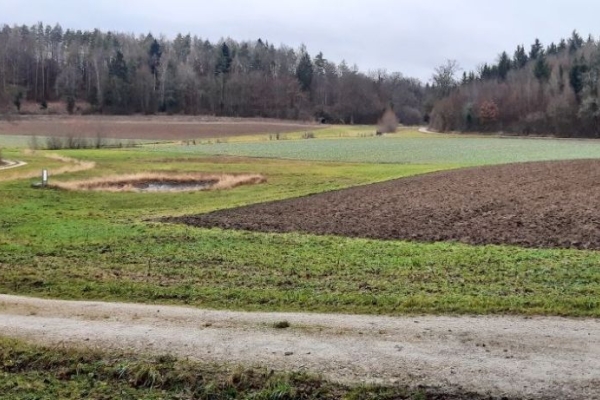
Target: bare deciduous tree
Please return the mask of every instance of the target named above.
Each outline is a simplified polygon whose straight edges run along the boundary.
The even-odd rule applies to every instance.
[[[18,103],[60,101],[64,104],[71,98],[87,112],[120,113],[151,113],[160,112],[194,114],[220,114],[233,116],[317,119],[324,122],[377,123],[386,104],[390,104],[407,118],[417,119],[422,110],[424,90],[419,81],[381,70],[374,74],[366,74],[343,63],[338,66],[322,54],[312,57],[305,48],[294,49],[284,45],[277,47],[264,40],[239,42],[228,38],[215,43],[190,35],[177,35],[174,40],[150,35],[137,36],[115,32],[63,30],[59,25],[53,27],[37,24],[33,26],[5,26],[0,29],[0,104],[12,106],[19,92],[22,96]]]

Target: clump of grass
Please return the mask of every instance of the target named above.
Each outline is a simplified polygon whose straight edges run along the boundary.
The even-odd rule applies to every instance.
[[[290,327],[291,325],[288,320],[283,320],[281,321],[276,322],[273,324],[273,328],[278,329],[286,329]]]
[[[243,174],[239,175],[219,175],[219,181],[211,188],[219,190],[228,189],[234,188],[241,185],[247,185],[258,184],[266,182],[266,178],[264,176],[257,174]]]

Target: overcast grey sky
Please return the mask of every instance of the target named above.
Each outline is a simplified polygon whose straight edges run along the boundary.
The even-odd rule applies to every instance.
[[[292,2],[272,0],[195,1],[191,0],[27,0],[0,0],[0,23],[30,25],[40,21],[53,25],[58,21],[64,28],[113,30],[137,34],[150,32],[174,37],[179,31],[215,41],[225,36],[238,40],[255,40],[260,38],[276,45],[283,44],[298,48],[303,42],[312,56],[322,50],[326,58],[337,63],[343,60],[358,65],[361,70],[384,68],[428,81],[435,66],[442,64],[447,59],[455,59],[468,71],[483,62],[493,62],[502,50],[513,51],[518,44],[530,45],[537,36],[545,45],[567,36],[576,28],[585,38],[590,33],[597,37],[600,33],[600,2],[592,0],[505,0],[501,1],[471,0],[365,0],[305,0]]]

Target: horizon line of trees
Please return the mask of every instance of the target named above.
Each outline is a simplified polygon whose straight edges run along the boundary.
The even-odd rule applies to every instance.
[[[376,123],[386,109],[392,108],[403,124],[418,124],[422,122],[426,90],[419,80],[381,70],[364,73],[343,61],[338,64],[327,60],[321,52],[312,58],[304,46],[294,49],[284,45],[276,47],[263,40],[239,42],[229,38],[213,43],[195,36],[179,34],[172,40],[150,34],[137,36],[123,33],[63,29],[60,25],[51,26],[40,23],[33,26],[3,26],[0,30],[0,107],[19,111],[23,101],[36,102],[43,108],[51,101],[62,101],[70,113],[76,111],[76,104],[89,103],[88,112],[111,114],[157,113],[300,119],[314,119],[325,122],[346,123]]]
[[[459,67],[453,60],[435,70],[433,84],[438,100],[432,105],[430,127],[442,131],[472,131],[483,132],[500,131],[519,134],[555,135],[569,137],[600,137],[600,43],[590,35],[585,41],[577,31],[573,31],[570,38],[545,46],[537,38],[527,51],[524,45],[518,46],[511,57],[506,51],[499,55],[496,64],[482,64],[476,72],[463,72],[462,79],[458,79]]]

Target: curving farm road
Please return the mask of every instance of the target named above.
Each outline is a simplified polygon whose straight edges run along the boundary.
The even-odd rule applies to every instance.
[[[0,170],[4,170],[11,169],[27,165],[27,163],[20,161],[2,160],[8,164],[2,165],[0,165]]]
[[[497,396],[536,398],[600,398],[600,319],[585,319],[502,317],[392,317],[287,313],[252,313],[202,310],[182,307],[90,302],[57,301],[0,295],[0,335],[19,338],[42,344],[68,344],[88,347],[132,350],[156,354],[166,353],[199,360],[248,365],[261,365],[278,370],[306,370],[340,382],[375,382],[380,383],[436,386],[448,391],[464,390]],[[286,319],[292,326],[287,329],[275,329],[272,324]]]

